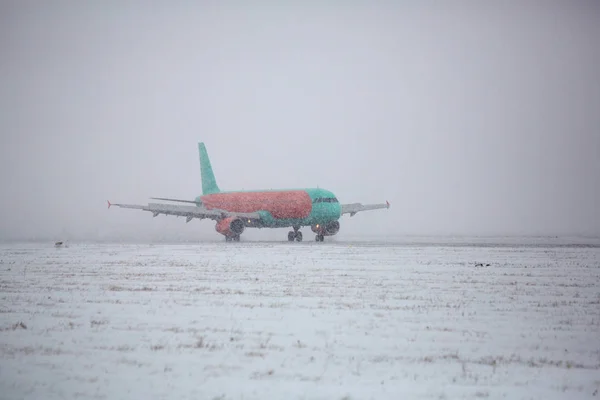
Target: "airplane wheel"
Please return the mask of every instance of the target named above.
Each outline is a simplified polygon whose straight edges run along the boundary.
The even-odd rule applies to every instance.
[[[315,238],[315,239],[317,242],[321,242],[324,241],[324,236],[319,234],[317,234]]]
[[[228,236],[225,237],[226,242],[228,242],[232,241],[232,238]]]
[[[298,231],[297,233],[296,231],[296,241],[301,242],[303,238],[302,232]]]
[[[240,240],[240,236],[238,235],[236,237],[235,235],[232,239],[234,240],[232,241],[236,241],[239,242]]]
[[[294,241],[296,237],[295,232],[291,231],[289,231],[288,234],[288,241],[292,242],[293,241]]]

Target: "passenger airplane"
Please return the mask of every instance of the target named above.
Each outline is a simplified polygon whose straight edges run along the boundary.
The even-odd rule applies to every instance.
[[[202,219],[208,218],[216,221],[216,231],[225,236],[226,241],[238,241],[245,228],[275,228],[292,227],[293,231],[288,232],[288,241],[302,241],[301,227],[310,226],[317,242],[322,242],[325,236],[331,236],[337,234],[340,228],[339,219],[344,213],[352,216],[361,211],[388,208],[390,203],[365,205],[360,203],[340,204],[332,192],[319,188],[280,190],[222,192],[217,185],[204,142],[198,144],[203,194],[192,200],[185,200],[166,198],[151,198],[157,200],[194,204],[194,206],[176,205],[160,203],[151,203],[147,205],[113,204],[108,201],[108,209],[112,205],[125,208],[138,209],[152,212],[154,217],[160,214],[180,216],[186,217],[186,223],[195,218]]]

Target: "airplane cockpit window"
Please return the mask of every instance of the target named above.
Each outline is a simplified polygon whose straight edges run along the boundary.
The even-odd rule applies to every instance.
[[[319,197],[314,200],[313,203],[320,203],[324,202],[331,203],[338,203],[338,202],[337,198],[333,197],[334,198],[323,198]]]

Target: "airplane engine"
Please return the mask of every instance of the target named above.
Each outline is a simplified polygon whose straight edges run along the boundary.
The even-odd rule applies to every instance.
[[[320,234],[324,236],[331,236],[337,234],[340,228],[340,224],[339,221],[331,221],[327,223],[322,225],[318,224],[314,225],[311,226],[311,230],[315,233]]]
[[[223,235],[227,237],[231,237],[238,236],[242,234],[245,228],[243,221],[239,218],[234,217],[230,217],[221,220],[217,223],[215,227],[216,231]]]

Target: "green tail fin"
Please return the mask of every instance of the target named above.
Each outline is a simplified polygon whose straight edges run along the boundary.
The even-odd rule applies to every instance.
[[[216,182],[215,178],[207,151],[204,143],[198,143],[199,157],[201,170],[202,190],[204,195],[221,192]]]

